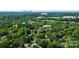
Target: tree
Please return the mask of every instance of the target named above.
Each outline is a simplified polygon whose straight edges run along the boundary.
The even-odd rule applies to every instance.
[[[63,37],[67,44],[67,47],[74,47],[74,42],[72,37],[70,36],[72,35],[66,35]]]
[[[0,36],[4,36],[8,35],[8,33],[7,29],[3,28],[1,29],[0,30]]]
[[[0,42],[0,48],[9,48],[10,42],[7,38],[3,38],[5,39],[1,39]]]
[[[43,48],[47,48],[49,42],[47,41],[49,40],[41,39],[37,42],[38,45]]]
[[[59,48],[60,46],[58,42],[58,41],[53,40],[53,41],[48,44],[48,48]]]

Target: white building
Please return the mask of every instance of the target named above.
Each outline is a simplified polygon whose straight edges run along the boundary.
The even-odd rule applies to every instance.
[[[24,22],[22,22],[22,24],[27,24]]]
[[[35,17],[38,19],[44,18],[41,16],[37,16],[39,17]]]
[[[51,25],[43,25],[43,27],[51,27]]]
[[[48,13],[44,12],[42,13],[41,14],[41,15],[46,16],[48,15],[46,14]]]
[[[60,19],[60,17],[56,17],[58,16],[54,17],[52,18],[54,19]]]
[[[2,37],[0,38],[3,39],[7,38],[8,37],[4,36]]]
[[[76,19],[76,16],[63,16],[63,19]]]
[[[76,17],[79,18],[79,16]]]

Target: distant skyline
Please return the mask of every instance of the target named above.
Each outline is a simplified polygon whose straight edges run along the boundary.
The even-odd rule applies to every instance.
[[[4,11],[0,10],[0,12],[79,12],[79,10],[2,10]]]
[[[0,11],[26,11],[30,10],[35,11],[71,11],[69,12],[74,11],[79,11],[79,0],[0,0]]]

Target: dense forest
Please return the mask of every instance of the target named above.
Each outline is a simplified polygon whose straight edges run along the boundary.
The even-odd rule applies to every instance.
[[[0,12],[0,48],[78,48],[79,46],[79,21],[78,17],[77,19],[64,19],[61,17],[66,15],[71,16],[78,16],[79,14],[79,13],[67,13],[69,14],[65,13],[51,13],[51,12],[46,16],[41,16],[40,12],[34,13],[24,13],[26,12],[22,13],[18,12],[19,13],[10,13]],[[60,18],[58,19],[54,19],[53,16],[60,16]],[[43,18],[36,18],[40,16]],[[53,18],[48,18],[51,17]]]

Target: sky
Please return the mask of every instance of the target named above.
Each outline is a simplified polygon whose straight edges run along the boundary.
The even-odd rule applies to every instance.
[[[62,10],[67,11],[79,11],[79,1],[77,0],[0,0],[0,11],[18,11],[27,10],[40,11],[45,11],[49,10],[58,11],[64,11]]]

